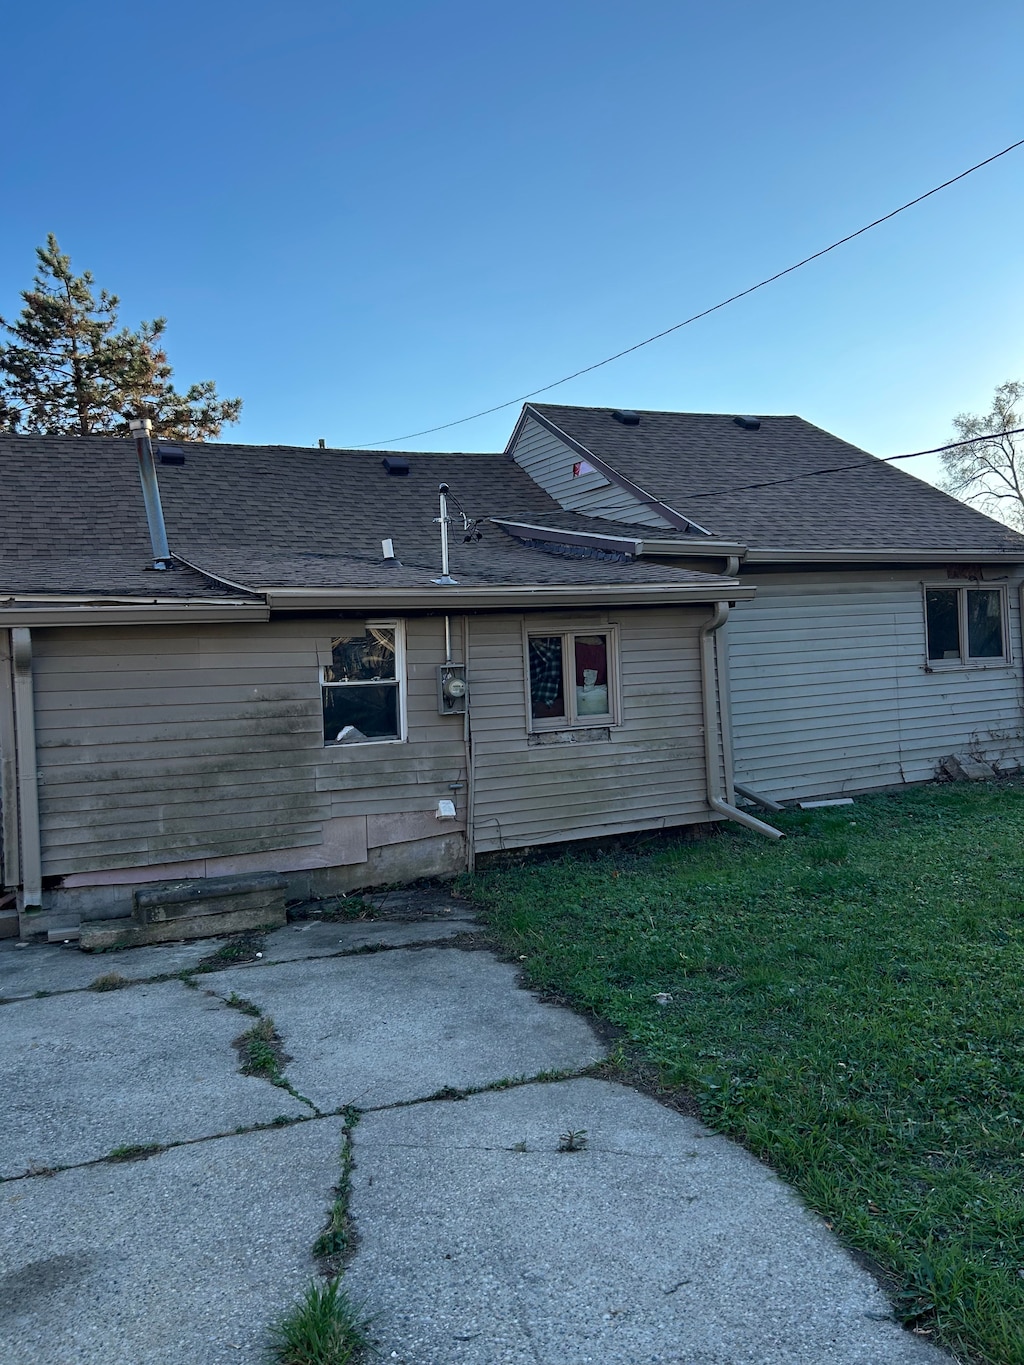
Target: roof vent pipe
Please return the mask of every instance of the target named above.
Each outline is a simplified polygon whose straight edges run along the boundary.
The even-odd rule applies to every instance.
[[[449,575],[449,558],[448,525],[449,521],[447,497],[450,490],[448,484],[442,483],[439,487],[439,516],[436,520],[440,525],[442,573],[440,577],[430,580],[435,584],[441,586],[454,585],[458,582]]]
[[[135,439],[141,483],[153,556],[151,568],[158,571],[170,570],[172,566],[160,496],[151,436],[152,422],[145,417],[130,420],[130,429]]]

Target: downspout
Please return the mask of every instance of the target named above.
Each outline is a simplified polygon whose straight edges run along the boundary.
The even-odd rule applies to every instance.
[[[10,635],[8,630],[0,629],[0,818],[2,878],[0,887],[17,887],[20,883],[20,855],[18,833],[18,804],[15,720],[11,664]]]
[[[715,636],[729,617],[729,604],[724,601],[717,601],[712,615],[699,630],[704,729],[705,765],[708,806],[717,812],[769,838],[778,839],[785,837],[783,832],[728,803],[723,797],[719,764],[718,739],[721,716],[715,662]],[[728,771],[727,756],[725,765]]]
[[[21,627],[11,629],[11,645],[14,670],[14,695],[17,771],[20,815],[21,855],[21,912],[41,909],[41,851],[36,740],[34,710],[31,631]]]
[[[474,750],[471,719],[472,689],[467,691],[464,712],[464,739],[467,780],[466,811],[466,837],[467,871],[471,873],[475,870],[475,783]],[[462,617],[462,651],[464,674],[468,682],[470,659],[470,619],[468,615]]]

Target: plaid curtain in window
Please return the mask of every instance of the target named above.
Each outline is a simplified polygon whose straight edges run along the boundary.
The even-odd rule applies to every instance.
[[[562,694],[562,642],[560,637],[540,638],[531,638],[529,642],[529,657],[531,696],[535,706],[552,706]]]

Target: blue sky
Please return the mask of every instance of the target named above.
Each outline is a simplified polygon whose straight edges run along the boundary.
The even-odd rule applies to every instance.
[[[430,426],[514,397],[644,337],[796,260],[1024,135],[1024,10],[1016,0],[858,4],[556,0],[499,5],[459,0],[275,4],[229,0],[168,6],[57,2],[44,8],[19,6],[4,19],[4,210],[0,218],[0,313],[12,314],[33,270],[33,249],[52,229],[75,262],[121,296],[124,321],[166,314],[170,358],[182,383],[208,377],[246,401],[242,422],[225,437],[256,442],[359,444]],[[551,392],[550,401],[692,410],[796,412],[881,455],[941,442],[957,410],[983,410],[996,383],[1024,375],[1024,148],[795,276],[602,370]],[[505,445],[514,409],[407,444],[408,448],[485,450]]]

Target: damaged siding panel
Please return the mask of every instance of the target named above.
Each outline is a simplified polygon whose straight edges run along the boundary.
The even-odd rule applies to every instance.
[[[528,738],[521,617],[473,620],[471,648],[473,715],[476,761],[476,831],[478,851],[484,851],[686,823],[711,817],[705,803],[702,720],[697,630],[707,613],[678,610],[642,610],[609,617],[585,613],[569,618],[526,617],[528,631],[568,628],[596,632],[612,622],[619,627],[622,725],[607,728],[607,738],[585,738],[581,743],[531,745]]]
[[[978,747],[989,757],[1018,762],[1024,755],[1021,729],[1019,604],[1012,584],[1008,595],[1009,635],[1016,664],[976,669],[927,670],[922,581],[943,582],[942,574],[910,570],[875,572],[869,570],[809,575],[788,574],[758,579],[755,601],[737,605],[728,624],[736,778],[777,799],[798,799],[931,779],[941,756]]]
[[[330,801],[316,790],[316,765],[322,756],[322,720],[314,632],[309,622],[211,627],[202,633],[188,627],[63,629],[38,632],[36,673],[39,688],[38,729],[45,873],[49,875],[317,844]]]
[[[584,473],[574,477],[573,469],[582,459],[581,455],[531,417],[526,420],[511,454],[513,458],[550,496],[567,509],[594,516],[664,529],[672,525],[634,494],[609,481],[598,473]]]

